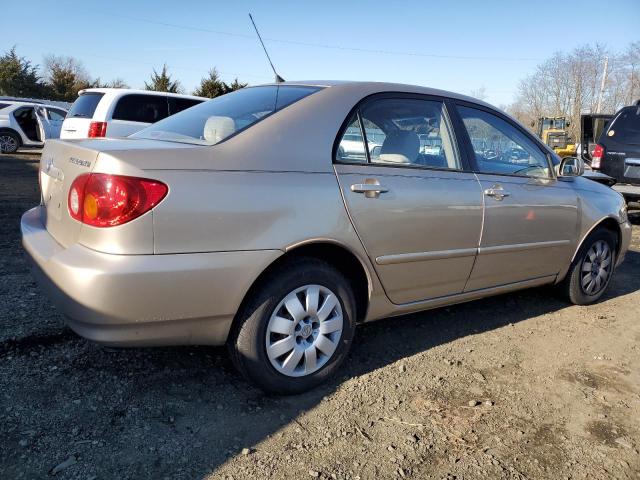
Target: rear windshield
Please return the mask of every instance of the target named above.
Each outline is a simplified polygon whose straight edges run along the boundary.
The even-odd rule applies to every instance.
[[[135,138],[154,139],[201,145],[213,145],[238,132],[247,128],[267,116],[321,89],[316,87],[281,85],[276,86],[249,87],[219,97],[188,109],[155,124],[131,136]]]
[[[634,144],[640,144],[640,106],[636,107],[626,108],[614,119],[606,133],[607,136],[612,138],[621,143]]]
[[[97,106],[104,94],[97,92],[88,92],[80,95],[76,101],[73,104],[67,115],[67,118],[92,118]]]

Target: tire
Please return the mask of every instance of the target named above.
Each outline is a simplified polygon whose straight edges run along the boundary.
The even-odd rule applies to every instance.
[[[288,261],[277,267],[253,290],[236,318],[227,343],[235,366],[249,380],[267,393],[285,395],[298,394],[313,388],[331,376],[339,367],[346,357],[354,337],[356,312],[353,291],[348,281],[340,272],[324,261],[308,257],[300,257]],[[317,308],[313,311],[314,298]],[[306,308],[307,301],[312,308]]]
[[[13,132],[5,130],[0,132],[0,153],[9,154],[15,153],[21,145],[20,137]]]
[[[590,234],[584,242],[571,265],[566,277],[559,285],[560,291],[564,297],[572,303],[578,305],[586,305],[591,304],[599,300],[605,292],[610,282],[614,272],[616,257],[617,240],[615,234],[605,228],[599,228]],[[606,271],[606,278],[602,279],[602,275],[594,272],[600,272],[600,268]],[[599,286],[596,278],[600,275],[601,279]],[[597,253],[602,249],[603,254]],[[587,270],[592,267],[591,271]]]

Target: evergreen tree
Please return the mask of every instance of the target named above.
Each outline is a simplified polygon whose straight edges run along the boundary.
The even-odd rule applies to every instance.
[[[46,93],[46,87],[42,82],[37,72],[37,66],[32,65],[30,61],[17,55],[15,46],[0,56],[0,95],[14,96],[19,97],[43,97]]]
[[[222,81],[216,68],[214,68],[209,71],[208,76],[202,79],[199,87],[194,91],[193,95],[211,98],[213,98],[229,93],[247,86],[247,84],[239,82],[237,78],[230,84],[228,84]]]
[[[194,91],[194,95],[203,97],[214,98],[228,93],[228,87],[220,78],[216,68],[209,71],[208,76],[202,79],[199,87]]]
[[[174,93],[181,93],[182,88],[178,80],[173,81],[168,73],[166,64],[164,64],[160,74],[154,68],[152,74],[150,83],[145,82],[145,89],[154,91]]]

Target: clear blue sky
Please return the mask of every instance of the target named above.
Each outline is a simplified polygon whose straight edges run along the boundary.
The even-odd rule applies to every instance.
[[[160,68],[164,61],[189,93],[212,66],[216,66],[225,80],[239,79],[252,84],[272,81],[273,76],[248,19],[248,11],[253,14],[279,73],[286,79],[336,79],[390,81],[431,86],[467,94],[485,85],[489,102],[499,105],[511,102],[517,90],[518,80],[532,72],[537,64],[559,50],[569,50],[578,45],[599,41],[614,50],[621,50],[632,41],[640,40],[640,0],[561,0],[556,2],[504,0],[464,1],[419,0],[405,1],[228,1],[89,1],[47,0],[5,1],[2,7],[3,15],[0,52],[16,44],[20,54],[40,65],[45,54],[71,55],[81,60],[91,75],[106,81],[119,77],[135,88],[140,88],[149,77],[152,67]]]

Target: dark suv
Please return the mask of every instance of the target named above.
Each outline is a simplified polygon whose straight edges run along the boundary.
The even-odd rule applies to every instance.
[[[623,194],[627,201],[640,201],[640,100],[635,105],[624,107],[616,114],[602,133],[592,155],[591,167],[616,179],[617,183],[613,188]]]

